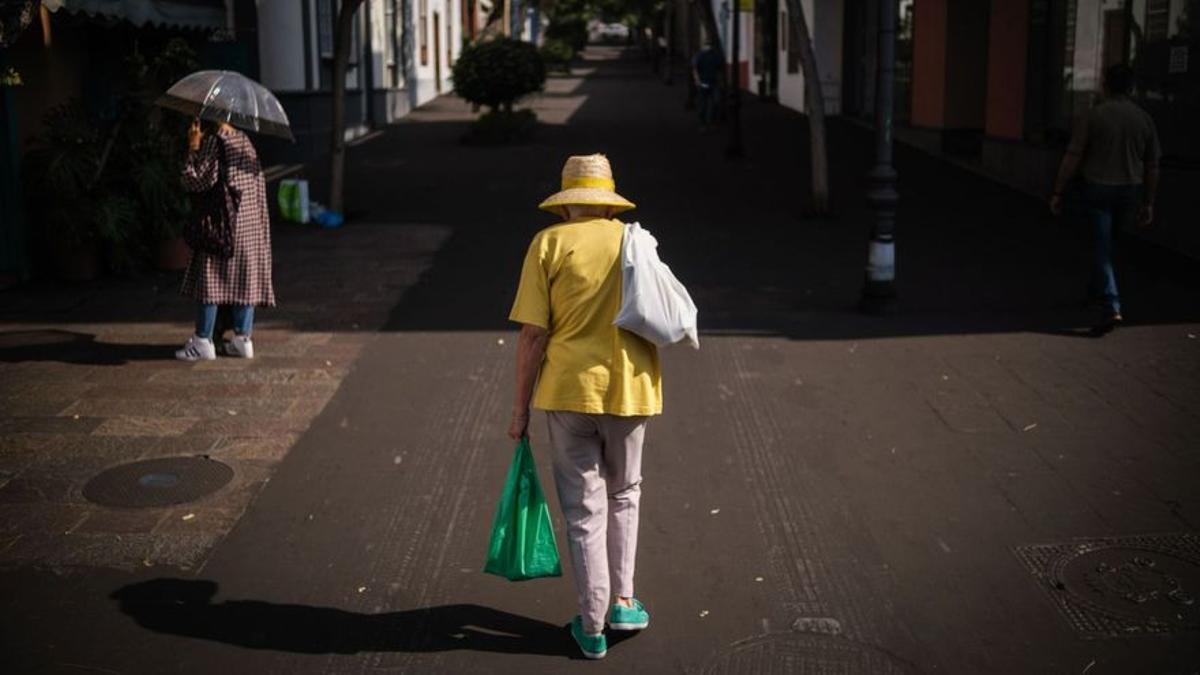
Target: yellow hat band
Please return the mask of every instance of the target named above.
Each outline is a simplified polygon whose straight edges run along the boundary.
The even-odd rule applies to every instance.
[[[562,178],[561,190],[580,188],[596,188],[610,190],[615,190],[615,183],[612,179],[599,177],[579,176],[581,177]]]

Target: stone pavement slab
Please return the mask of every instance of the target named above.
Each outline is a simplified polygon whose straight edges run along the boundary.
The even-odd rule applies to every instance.
[[[200,565],[211,548],[237,521],[294,443],[333,396],[371,337],[368,329],[379,326],[405,290],[417,280],[446,235],[445,228],[426,225],[361,223],[333,233],[277,222],[274,260],[280,308],[260,310],[255,333],[256,359],[186,364],[173,361],[172,352],[189,332],[189,302],[175,294],[179,275],[161,274],[140,280],[106,280],[86,287],[46,285],[0,295],[0,502],[6,512],[0,532],[0,566],[35,565],[57,568],[78,565],[130,568],[164,562],[188,568]],[[197,504],[129,510],[92,504],[81,494],[84,485],[101,471],[127,462],[171,456],[206,456],[233,466],[236,479]]]

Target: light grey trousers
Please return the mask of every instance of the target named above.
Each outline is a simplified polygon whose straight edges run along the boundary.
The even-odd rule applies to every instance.
[[[584,631],[593,635],[602,632],[611,595],[633,597],[640,496],[642,448],[647,417],[625,417],[557,411],[547,411],[557,493],[567,524],[567,536]]]

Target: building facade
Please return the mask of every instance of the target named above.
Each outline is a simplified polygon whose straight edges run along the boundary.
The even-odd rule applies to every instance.
[[[0,129],[5,143],[0,144],[5,171],[0,180],[0,211],[6,214],[0,224],[0,287],[29,276],[28,229],[19,217],[20,159],[42,129],[47,112],[68,101],[80,101],[97,124],[115,126],[122,97],[128,86],[128,60],[132,53],[155,54],[171,40],[182,39],[194,50],[200,69],[235,70],[263,83],[277,95],[288,114],[296,143],[259,135],[254,140],[265,167],[313,160],[329,152],[331,134],[334,28],[340,0],[43,0],[20,5],[33,8],[19,33],[5,33],[0,56]],[[354,19],[347,78],[345,138],[359,138],[378,127],[394,122],[418,106],[451,89],[451,67],[462,51],[463,39],[479,32],[487,0],[363,0]],[[19,78],[19,85],[3,84]]]
[[[1105,66],[1127,62],[1136,72],[1135,98],[1157,122],[1163,153],[1158,226],[1138,234],[1200,258],[1200,234],[1193,232],[1184,197],[1200,176],[1200,0],[892,0],[897,3],[895,95],[897,139],[955,159],[1032,195],[1047,193],[1075,121],[1099,98]],[[810,26],[827,114],[852,116],[868,120],[873,118],[879,4],[877,0],[800,0]],[[739,62],[743,87],[803,113],[806,109],[803,75],[795,48],[787,0],[740,0],[741,45]],[[678,55],[689,57],[700,47],[705,21],[693,3],[676,0],[672,29],[683,38],[671,40]],[[732,0],[699,0],[710,3],[728,63],[732,63]]]
[[[259,139],[261,154],[268,163],[303,161],[327,152],[330,131],[334,26],[340,0],[185,0],[148,0],[143,3],[112,2],[107,0],[46,0],[45,30],[59,39],[40,40],[32,28],[14,48],[13,58],[26,74],[27,87],[17,95],[16,111],[23,138],[36,130],[41,112],[67,99],[94,97],[87,84],[106,63],[122,56],[88,54],[104,43],[125,50],[145,36],[148,43],[170,35],[186,37],[200,55],[201,67],[236,70],[261,82],[277,95],[289,116],[297,142],[292,144],[267,138]],[[452,90],[450,70],[476,17],[477,2],[465,0],[364,0],[355,16],[347,75],[345,137],[358,138],[373,128],[396,121],[416,107]]]
[[[355,17],[347,78],[345,138],[354,139],[381,125],[394,122],[418,106],[452,90],[449,70],[462,49],[465,4],[456,0],[365,0]],[[338,0],[300,0],[296,2],[258,3],[256,39],[260,81],[279,97],[290,117],[297,142],[293,147],[276,146],[271,149],[280,161],[306,159],[327,151],[330,128],[334,30]]]

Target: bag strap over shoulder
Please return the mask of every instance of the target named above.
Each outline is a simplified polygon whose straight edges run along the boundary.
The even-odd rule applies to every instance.
[[[219,131],[213,134],[217,144],[218,154],[217,158],[218,162],[218,169],[219,181],[223,184],[228,184],[228,162],[226,144],[225,140],[221,135]]]

